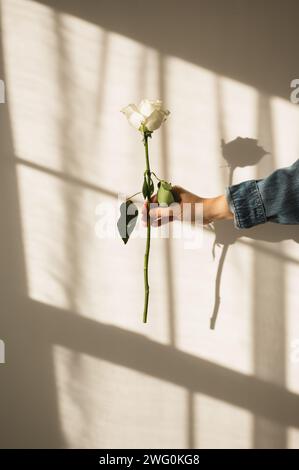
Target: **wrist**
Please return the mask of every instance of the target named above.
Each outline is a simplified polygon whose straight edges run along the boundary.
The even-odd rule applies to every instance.
[[[217,220],[229,220],[233,219],[233,214],[230,209],[225,195],[221,195],[213,198],[205,199],[203,205],[203,223],[210,223]]]

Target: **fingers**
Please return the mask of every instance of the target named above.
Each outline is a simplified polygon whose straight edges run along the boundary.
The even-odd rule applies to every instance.
[[[154,227],[158,227],[174,220],[176,216],[176,214],[179,210],[179,204],[173,204],[170,206],[159,206],[156,200],[156,195],[151,199],[150,208],[149,214],[150,220],[150,224]],[[142,209],[142,222],[145,227],[147,224],[147,203],[145,202]]]
[[[147,226],[147,203],[148,202],[144,201],[142,209],[142,224],[145,226]]]
[[[174,220],[174,217],[172,216],[163,217],[159,219],[153,220],[151,223],[152,226],[155,227],[159,227],[163,225],[165,225]]]
[[[163,207],[159,206],[153,207],[152,203],[151,205],[150,211],[149,213],[151,221],[151,223],[155,222],[158,219],[164,219],[168,218],[173,217],[173,209],[170,207]]]
[[[144,217],[146,222],[147,207],[147,203],[148,202],[144,201],[142,209],[142,219],[143,221]],[[157,204],[158,204],[157,200],[157,196],[156,194],[152,196],[150,200],[150,203]]]
[[[147,224],[147,203],[145,200],[142,209],[142,222],[145,227]],[[155,194],[151,197],[150,202],[150,204],[153,204],[158,205],[157,196],[157,194]]]
[[[145,200],[142,209],[142,224],[145,226],[147,226],[147,203]],[[156,202],[150,202],[150,208],[158,206],[158,203]],[[152,223],[151,216],[151,209],[149,214],[150,218],[150,222]]]

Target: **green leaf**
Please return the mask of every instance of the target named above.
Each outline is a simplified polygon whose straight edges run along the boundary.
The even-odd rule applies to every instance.
[[[148,197],[151,197],[154,192],[154,184],[152,179],[150,176],[150,196]]]
[[[173,186],[169,183],[163,180],[160,180],[162,181],[158,183],[158,188],[157,197],[158,203],[161,204],[168,205],[168,206],[174,202],[174,198],[173,194],[171,190]]]
[[[151,197],[149,195],[149,189],[147,181],[146,176],[144,176],[144,180],[142,189],[142,193],[145,200],[147,197]]]
[[[146,171],[144,175],[144,180],[142,190],[142,192],[144,199],[150,198],[151,196],[154,192],[154,184],[152,179],[150,175],[149,180],[149,186],[146,176]]]
[[[120,207],[120,216],[117,225],[120,236],[125,244],[128,242],[130,236],[134,229],[136,225],[138,214],[138,207],[130,200],[126,200],[128,201],[122,203]]]

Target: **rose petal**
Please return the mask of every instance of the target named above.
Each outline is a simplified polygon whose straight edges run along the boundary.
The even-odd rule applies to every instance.
[[[128,119],[133,112],[138,112],[137,106],[134,104],[129,104],[129,105],[121,109],[121,112],[126,115],[126,116]]]
[[[136,128],[138,131],[141,125],[144,121],[144,116],[138,112],[133,112],[128,119],[130,124],[135,128]]]
[[[138,106],[138,107],[134,104],[130,104],[120,111],[125,114],[130,124],[136,129],[141,130],[140,125],[145,124],[148,130],[151,131],[158,129],[169,114],[170,114],[168,110],[163,110],[161,100],[155,100],[143,99]]]
[[[157,100],[153,101],[153,106],[154,106],[156,110],[162,110],[162,101],[160,100]]]
[[[159,128],[164,120],[166,119],[167,114],[163,111],[155,110],[147,119],[146,117],[145,124],[146,128],[150,131],[153,131]]]
[[[139,129],[141,125],[144,120],[144,116],[138,112],[137,106],[135,104],[131,104],[121,110],[121,112],[125,114],[129,122],[135,129]]]
[[[150,116],[151,114],[155,109],[154,102],[150,100],[146,99],[143,99],[138,106],[138,109],[141,114],[146,117]]]

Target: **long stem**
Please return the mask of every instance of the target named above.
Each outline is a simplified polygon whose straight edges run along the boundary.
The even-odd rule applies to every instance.
[[[147,321],[149,294],[148,271],[149,256],[150,250],[150,244],[151,230],[149,213],[150,205],[150,199],[148,195],[146,199],[147,217],[147,233],[146,248],[144,258],[144,284],[145,294],[144,301],[143,322],[146,323]],[[144,132],[145,160],[146,158],[146,176],[148,188],[150,187],[150,176],[151,178],[149,159],[148,140],[148,136],[147,132]]]

